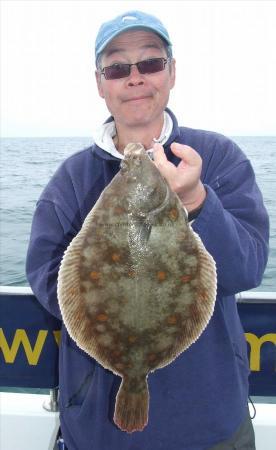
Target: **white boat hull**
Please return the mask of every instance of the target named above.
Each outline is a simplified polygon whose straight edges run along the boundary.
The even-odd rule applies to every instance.
[[[59,425],[59,412],[49,412],[44,409],[43,404],[48,397],[44,395],[30,394],[0,393],[0,399],[1,419],[0,426],[1,430],[0,435],[0,450],[38,450],[38,442],[39,444],[39,450],[52,450]],[[275,450],[276,436],[276,404],[263,404],[255,403],[256,412],[256,416],[253,420],[253,424],[256,438],[256,450]]]

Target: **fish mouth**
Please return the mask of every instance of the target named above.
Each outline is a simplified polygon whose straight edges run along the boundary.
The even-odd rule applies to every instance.
[[[124,159],[126,160],[137,159],[141,159],[142,155],[146,154],[146,152],[142,144],[140,143],[129,143],[125,149],[124,150]]]

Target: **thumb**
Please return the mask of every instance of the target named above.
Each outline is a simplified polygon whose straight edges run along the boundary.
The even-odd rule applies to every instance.
[[[173,143],[171,146],[171,149],[174,154],[185,162],[191,165],[199,164],[201,162],[201,158],[199,154],[191,147],[190,146],[177,143]]]

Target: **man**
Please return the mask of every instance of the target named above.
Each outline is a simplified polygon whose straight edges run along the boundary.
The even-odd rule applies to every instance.
[[[206,248],[217,262],[218,293],[213,317],[198,341],[168,366],[149,375],[150,399],[149,422],[144,431],[128,434],[117,428],[113,421],[114,404],[120,380],[77,347],[63,325],[60,352],[60,409],[61,431],[68,450],[159,450],[254,449],[254,434],[248,412],[248,365],[244,335],[238,316],[234,294],[252,288],[261,282],[267,259],[268,247],[268,219],[250,162],[234,142],[218,134],[179,126],[172,112],[166,108],[170,92],[175,82],[175,62],[168,32],[157,18],[138,11],[130,11],[102,25],[97,36],[95,50],[97,70],[96,77],[99,94],[105,101],[111,116],[101,128],[92,146],[68,158],[52,178],[39,199],[34,217],[27,260],[27,273],[30,284],[39,301],[56,317],[61,318],[56,291],[58,269],[64,252],[72,239],[79,231],[86,216],[93,206],[104,188],[118,171],[124,148],[129,142],[141,142],[147,150],[153,149],[155,164],[178,195],[187,211],[193,228],[200,236]]]

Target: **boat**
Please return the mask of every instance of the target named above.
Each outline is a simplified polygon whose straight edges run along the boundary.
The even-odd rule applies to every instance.
[[[0,286],[0,387],[0,450],[49,450],[53,449],[59,425],[58,398],[58,356],[61,322],[49,314],[39,303],[29,287],[20,287]],[[251,370],[249,407],[255,432],[257,450],[275,450],[276,446],[276,309],[276,292],[247,291],[239,293],[236,297],[238,309],[248,345],[248,354]]]

